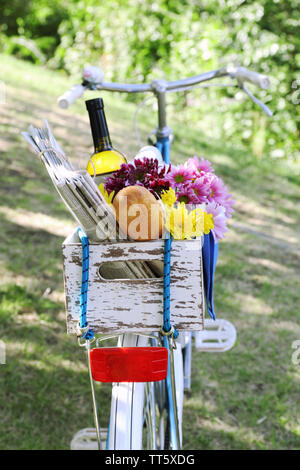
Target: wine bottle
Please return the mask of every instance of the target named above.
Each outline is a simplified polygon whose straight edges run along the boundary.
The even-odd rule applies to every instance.
[[[104,110],[103,100],[100,97],[95,99],[87,100],[86,105],[89,115],[90,123],[94,146],[94,153],[91,157],[87,166],[87,170],[90,175],[95,178],[95,181],[97,185],[105,181],[105,179],[115,171],[119,169],[122,163],[127,163],[125,156],[113,148],[110,137]]]

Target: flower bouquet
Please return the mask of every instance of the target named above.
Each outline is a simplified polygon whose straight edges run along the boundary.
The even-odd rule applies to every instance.
[[[160,164],[157,159],[145,157],[126,164],[122,164],[121,168],[105,181],[99,188],[108,204],[112,205],[117,195],[126,188],[137,186],[145,188],[153,195],[156,200],[160,200],[163,206],[164,218],[164,236],[171,234],[174,239],[189,239],[206,235],[212,232],[215,242],[219,241],[227,230],[226,222],[232,215],[234,202],[231,195],[228,191],[221,178],[216,175],[209,161],[201,157],[200,161],[197,157],[190,158],[184,165],[175,166]],[[143,204],[143,194],[139,202]],[[151,223],[154,224],[156,219],[152,218]]]

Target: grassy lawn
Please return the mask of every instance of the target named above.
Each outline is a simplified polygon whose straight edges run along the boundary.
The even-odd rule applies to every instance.
[[[227,235],[221,245],[215,285],[215,300],[217,316],[232,321],[237,328],[238,342],[232,350],[223,354],[200,354],[194,349],[191,392],[186,393],[184,411],[184,449],[300,449],[300,411],[299,400],[300,366],[292,363],[292,341],[300,340],[299,285],[300,268],[299,241],[300,217],[300,178],[296,168],[262,159],[256,163],[250,154],[228,143],[208,140],[195,124],[191,130],[174,116],[170,123],[175,135],[172,161],[179,162],[192,155],[205,155],[232,190],[236,201],[236,210]],[[0,54],[1,68],[0,79],[6,84],[6,103],[0,107],[0,244],[0,338],[6,345],[6,365],[0,365],[0,449],[67,449],[74,433],[81,428],[93,426],[92,407],[85,356],[74,339],[65,334],[61,244],[75,224],[56,193],[44,168],[19,134],[31,124],[38,125],[46,117],[64,151],[83,166],[92,150],[87,114],[82,100],[65,112],[56,106],[56,98],[73,83],[65,76]],[[103,92],[113,144],[130,157],[138,150],[131,124],[136,106]],[[107,423],[110,386],[100,386],[102,426]],[[143,137],[155,127],[155,115],[150,115],[149,110],[141,113],[140,129]]]

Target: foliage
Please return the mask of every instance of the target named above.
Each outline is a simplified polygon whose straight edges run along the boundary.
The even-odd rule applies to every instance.
[[[271,89],[264,91],[254,91],[275,112],[271,121],[240,92],[230,89],[189,92],[180,97],[172,95],[170,101],[180,112],[183,120],[207,121],[211,130],[208,134],[211,138],[228,139],[241,143],[258,157],[267,156],[296,158],[300,124],[297,110],[300,82],[299,70],[300,58],[299,48],[300,40],[296,30],[299,26],[298,0],[200,0],[113,0],[102,2],[95,0],[67,0],[63,1],[31,0],[27,2],[2,0],[4,7],[4,22],[0,31],[10,37],[19,34],[28,39],[33,39],[46,57],[49,66],[62,69],[78,77],[84,63],[99,65],[104,69],[106,80],[142,82],[161,77],[172,79],[195,74],[231,63],[240,64],[271,76]],[[35,53],[19,45],[9,44],[6,51],[41,62]],[[212,112],[217,106],[218,114]],[[204,130],[200,123],[199,129]],[[188,106],[192,102],[194,107]]]

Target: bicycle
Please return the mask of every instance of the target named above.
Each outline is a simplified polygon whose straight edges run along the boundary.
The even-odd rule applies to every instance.
[[[166,449],[179,450],[182,445],[182,414],[184,389],[190,388],[192,339],[195,335],[197,349],[201,351],[224,351],[229,349],[235,344],[236,334],[234,326],[225,320],[211,321],[207,320],[203,331],[195,333],[187,332],[181,335],[180,341],[175,341],[172,335],[162,337],[157,333],[150,335],[128,333],[120,335],[109,335],[99,338],[96,344],[98,348],[103,340],[118,336],[118,347],[140,347],[161,344],[169,350],[169,361],[167,377],[164,382],[113,383],[109,426],[106,438],[106,449]],[[273,114],[264,103],[255,97],[244,83],[249,82],[264,89],[269,88],[269,80],[266,76],[250,71],[243,67],[228,67],[180,80],[168,82],[164,80],[156,80],[148,84],[103,83],[104,73],[96,67],[85,67],[83,74],[83,83],[74,86],[58,99],[59,106],[64,109],[68,107],[87,90],[97,90],[128,93],[151,93],[156,97],[158,106],[158,125],[154,132],[156,140],[155,145],[160,152],[165,163],[170,163],[170,139],[172,132],[167,124],[166,107],[166,95],[170,92],[189,90],[198,87],[207,87],[203,83],[217,78],[226,77],[236,80],[236,84],[216,84],[216,86],[236,86],[240,89],[269,116]],[[96,433],[90,429],[80,431],[73,441],[73,448],[84,448],[86,440],[97,440],[98,448],[102,448],[103,432],[99,425],[90,360],[89,367],[92,391]],[[90,352],[90,340],[83,343]],[[148,98],[138,106],[138,111]]]

